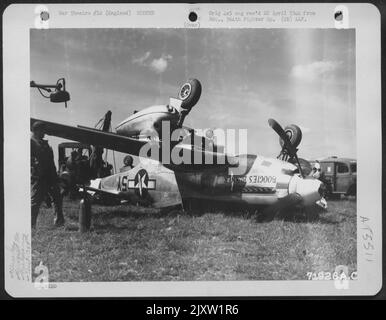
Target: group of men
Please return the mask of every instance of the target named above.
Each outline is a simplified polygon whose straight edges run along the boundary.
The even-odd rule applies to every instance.
[[[32,228],[36,227],[40,206],[44,200],[49,199],[48,203],[53,202],[55,213],[54,225],[58,227],[63,226],[65,221],[63,211],[63,196],[60,190],[59,179],[54,161],[53,150],[49,145],[47,140],[44,140],[45,132],[45,124],[39,121],[34,123],[32,127],[31,146],[31,222]],[[111,165],[103,161],[101,156],[104,150],[97,147],[93,147],[93,151],[90,156],[90,159],[82,155],[81,150],[74,150],[65,163],[66,169],[70,174],[72,181],[77,181],[84,184],[86,179],[105,176],[111,174]],[[120,171],[125,171],[133,168],[133,158],[127,155],[124,160],[124,166]],[[70,189],[70,194],[75,191]]]
[[[65,221],[63,211],[63,195],[60,190],[59,179],[54,161],[53,150],[49,145],[47,140],[44,140],[45,132],[45,126],[43,122],[35,122],[32,127],[31,146],[31,222],[32,228],[36,227],[37,220],[42,202],[48,198],[54,205],[55,214],[54,225],[58,227],[63,226]],[[81,150],[74,150],[71,155],[67,160],[65,165],[73,184],[70,188],[70,196],[74,196],[76,190],[73,188],[80,179],[83,184],[88,179],[89,171],[95,167],[95,155],[92,157],[94,166],[90,165],[87,157],[83,156]]]

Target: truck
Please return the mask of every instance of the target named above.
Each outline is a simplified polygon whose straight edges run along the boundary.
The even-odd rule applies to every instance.
[[[356,196],[357,176],[357,163],[356,159],[350,158],[343,158],[335,156],[330,157],[326,158],[319,161],[321,168],[321,175],[320,180],[325,183],[326,189],[326,196],[331,197],[336,197],[340,198],[341,195],[350,196]],[[315,163],[315,161],[311,161],[312,167]]]

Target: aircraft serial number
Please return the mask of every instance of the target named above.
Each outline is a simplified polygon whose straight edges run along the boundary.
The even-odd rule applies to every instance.
[[[228,179],[229,182],[234,181],[232,182],[253,183],[262,183],[275,184],[276,182],[276,176],[269,176],[252,175],[248,176],[241,176],[243,177],[233,176],[234,177],[229,176]]]
[[[253,175],[248,177],[249,179],[249,183],[276,183],[276,177],[274,176],[259,176]]]

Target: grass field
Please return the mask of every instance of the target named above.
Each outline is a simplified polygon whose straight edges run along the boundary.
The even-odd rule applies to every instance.
[[[350,272],[356,270],[356,201],[352,199],[329,201],[329,209],[312,221],[304,219],[282,220],[278,219],[268,222],[257,222],[256,217],[245,212],[217,210],[203,214],[195,214],[178,211],[162,214],[154,210],[121,205],[114,207],[93,206],[92,232],[81,234],[77,231],[78,211],[78,201],[65,201],[64,206],[66,221],[66,227],[54,228],[52,209],[42,208],[38,220],[37,228],[32,234],[32,267],[38,265],[41,261],[48,267],[50,282],[87,281],[155,281],[206,280],[278,280],[307,279],[307,272],[334,272],[336,265],[347,265]]]

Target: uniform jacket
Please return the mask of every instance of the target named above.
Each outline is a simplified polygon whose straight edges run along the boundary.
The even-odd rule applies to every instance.
[[[42,179],[50,183],[57,181],[57,175],[52,148],[48,144],[47,140],[43,140],[39,141],[31,137],[31,178],[34,180],[38,179]]]

